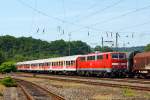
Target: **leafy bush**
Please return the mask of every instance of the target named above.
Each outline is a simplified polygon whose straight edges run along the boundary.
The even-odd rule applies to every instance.
[[[129,97],[131,97],[135,95],[133,90],[128,87],[124,87],[126,88],[123,88],[123,95]]]
[[[6,77],[0,81],[0,83],[7,87],[16,87],[17,85],[15,81],[16,80],[14,80],[10,77]]]
[[[5,62],[1,64],[0,67],[0,72],[3,73],[8,73],[12,71],[14,71],[12,72],[16,71],[16,68],[14,62]]]

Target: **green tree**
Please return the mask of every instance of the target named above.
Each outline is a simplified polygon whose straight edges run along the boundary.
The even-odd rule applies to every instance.
[[[0,72],[3,73],[8,73],[12,71],[16,71],[15,63],[10,61],[9,62],[5,62],[0,65]]]
[[[16,61],[16,62],[28,60],[41,59],[54,57],[63,56],[68,56],[69,54],[69,46],[70,48],[70,55],[82,54],[86,54],[90,52],[91,52],[91,47],[87,44],[85,42],[79,41],[70,41],[70,42],[62,40],[58,40],[50,42],[44,41],[39,39],[35,39],[31,37],[21,37],[17,38],[12,36],[7,35],[5,36],[0,36],[0,51],[2,51],[2,53],[0,53],[0,63],[3,62],[3,57],[1,56],[4,56],[5,60],[8,61]]]
[[[105,52],[112,52],[113,51],[112,48],[108,47],[109,46],[105,46],[102,48],[101,46],[97,46],[93,49],[96,51]]]
[[[0,52],[0,64],[5,61],[4,55],[3,54],[1,50]]]
[[[144,51],[150,51],[150,44],[148,44],[144,49]]]
[[[87,44],[85,42],[79,41],[70,41],[72,42],[67,42],[68,46],[70,44],[70,52],[71,50],[70,54],[73,55],[82,54],[86,54],[90,52],[91,52],[91,47]],[[68,51],[69,50],[69,46],[68,49],[65,51]]]

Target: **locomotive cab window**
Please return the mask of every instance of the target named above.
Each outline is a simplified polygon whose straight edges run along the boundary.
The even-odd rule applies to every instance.
[[[89,56],[88,55],[87,60],[95,60],[95,56]]]
[[[121,53],[115,53],[111,54],[111,55],[113,59],[125,59],[125,54]]]
[[[103,59],[103,55],[98,55],[97,58],[98,60]]]
[[[81,61],[85,61],[85,57],[81,57],[80,59]]]
[[[106,59],[108,59],[108,54],[106,54]]]

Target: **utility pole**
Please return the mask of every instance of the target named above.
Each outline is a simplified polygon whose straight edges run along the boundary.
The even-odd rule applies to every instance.
[[[102,40],[101,44],[102,42],[102,47],[103,49],[104,42],[103,37],[101,38]]]
[[[102,46],[102,50],[103,52],[104,41],[102,36],[101,41],[102,45],[101,43]]]
[[[68,34],[69,38],[69,57],[70,55],[70,43],[71,37],[71,33]]]
[[[116,51],[118,51],[118,39],[119,35],[117,31],[116,36]]]

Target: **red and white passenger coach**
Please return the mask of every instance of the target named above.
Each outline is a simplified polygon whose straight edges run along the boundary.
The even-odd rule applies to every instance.
[[[65,73],[69,72],[79,74],[89,75],[93,74],[98,75],[105,75],[106,73],[117,74],[122,74],[126,72],[127,70],[127,63],[126,54],[121,52],[107,52],[105,53],[95,53],[84,55],[78,55],[61,57],[45,59],[35,60],[30,61],[18,62],[16,65],[18,70],[21,71],[40,72],[38,71],[47,72],[61,72]]]

